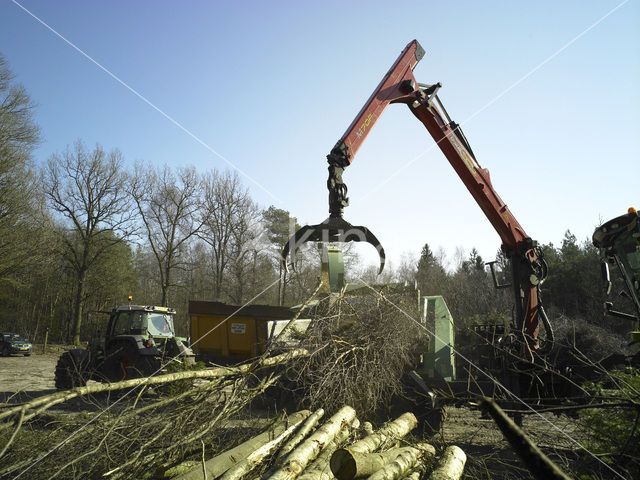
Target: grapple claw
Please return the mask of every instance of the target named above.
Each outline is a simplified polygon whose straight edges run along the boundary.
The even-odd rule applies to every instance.
[[[379,253],[380,261],[379,274],[383,271],[386,259],[384,248],[374,234],[367,228],[363,226],[354,226],[340,217],[335,217],[331,216],[321,223],[316,225],[307,225],[298,230],[288,241],[281,252],[283,267],[287,272],[287,257],[290,252],[293,257],[296,251],[303,243],[310,242],[366,242],[374,246]]]

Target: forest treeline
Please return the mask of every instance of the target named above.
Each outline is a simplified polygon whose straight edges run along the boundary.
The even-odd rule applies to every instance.
[[[105,317],[97,313],[124,303],[130,294],[136,303],[169,305],[177,309],[179,333],[188,334],[186,317],[188,300],[212,300],[240,304],[247,303],[294,305],[306,299],[315,288],[320,271],[318,251],[310,247],[298,260],[296,271],[282,272],[279,251],[294,229],[298,227],[287,211],[276,207],[260,208],[235,172],[213,170],[201,173],[190,167],[159,167],[139,162],[130,168],[121,152],[77,140],[45,162],[37,163],[32,155],[42,136],[34,119],[36,107],[23,87],[15,82],[4,59],[0,56],[0,330],[18,332],[39,343],[48,329],[50,341],[79,343],[103,328]],[[465,325],[501,321],[510,317],[513,301],[510,289],[496,290],[483,260],[474,250],[451,267],[426,244],[417,260],[405,260],[378,278],[370,270],[358,268],[358,257],[345,253],[351,278],[377,282],[416,282],[424,294],[444,296],[456,320]],[[598,252],[586,241],[581,243],[568,231],[560,247],[546,244],[543,248],[551,273],[544,287],[544,300],[554,311],[596,322],[600,321],[603,295],[599,274]],[[504,277],[507,262],[498,257],[498,272]]]

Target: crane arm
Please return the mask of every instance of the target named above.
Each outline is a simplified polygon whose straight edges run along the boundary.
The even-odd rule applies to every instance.
[[[546,275],[546,266],[536,242],[529,237],[493,187],[488,170],[480,166],[459,125],[452,121],[437,96],[441,84],[425,85],[417,83],[412,71],[426,52],[414,39],[405,48],[369,98],[354,120],[327,156],[329,167],[329,177],[328,181],[330,217],[321,224],[304,227],[291,238],[283,250],[285,260],[289,251],[305,241],[367,241],[377,247],[381,257],[381,272],[384,265],[384,251],[370,231],[364,227],[354,227],[342,219],[343,209],[348,205],[347,188],[342,179],[343,170],[353,161],[355,155],[386,107],[391,104],[404,103],[425,127],[469,191],[502,240],[502,249],[511,261],[512,269],[512,283],[515,299],[518,328],[527,340],[526,344],[530,353],[538,350],[539,319],[542,320],[548,333],[552,335],[550,326],[540,302],[540,285]]]
[[[541,306],[539,286],[546,276],[546,266],[536,242],[528,236],[513,214],[497,193],[491,182],[489,170],[481,167],[477,161],[459,125],[449,119],[446,122],[433,101],[440,103],[435,93],[429,95],[423,90],[415,95],[420,98],[408,105],[413,114],[422,122],[502,240],[502,250],[511,261],[513,291],[515,299],[517,326],[527,340],[528,347],[534,352],[539,349],[538,338],[540,318],[545,324],[545,328],[551,336],[551,327]],[[444,107],[440,104],[445,113]]]
[[[440,84],[432,85],[422,88],[417,82],[413,74],[413,70],[426,53],[417,41],[414,40],[408,44],[374,91],[356,117],[333,148],[327,158],[330,165],[343,170],[353,161],[355,155],[386,107],[394,103],[405,103],[416,117],[422,122],[491,223],[500,236],[504,245],[515,250],[528,236],[492,186],[488,170],[480,167],[460,127],[449,119],[445,121],[443,116],[434,104]],[[330,213],[338,212],[340,207],[348,206],[348,202],[344,202],[340,205],[330,205]]]

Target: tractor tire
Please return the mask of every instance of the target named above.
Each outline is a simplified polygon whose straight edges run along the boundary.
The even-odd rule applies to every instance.
[[[84,362],[82,360],[81,355],[74,355],[72,352],[68,351],[61,355],[57,363],[55,371],[55,385],[58,390],[66,390],[81,386],[85,386],[90,375],[84,368]]]
[[[132,344],[128,342],[119,342],[111,348],[112,353],[107,356],[111,357],[105,366],[105,374],[110,382],[117,382],[130,379],[144,377],[153,374],[160,365],[158,360],[152,357],[141,355],[136,347]]]

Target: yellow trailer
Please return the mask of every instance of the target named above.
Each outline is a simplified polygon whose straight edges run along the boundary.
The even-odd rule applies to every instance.
[[[259,355],[265,351],[267,340],[270,336],[269,328],[275,321],[291,319],[291,310],[287,307],[282,307],[263,305],[249,305],[244,307],[217,302],[201,301],[189,301],[189,311],[192,347],[196,354],[222,362],[235,362],[245,360]]]

